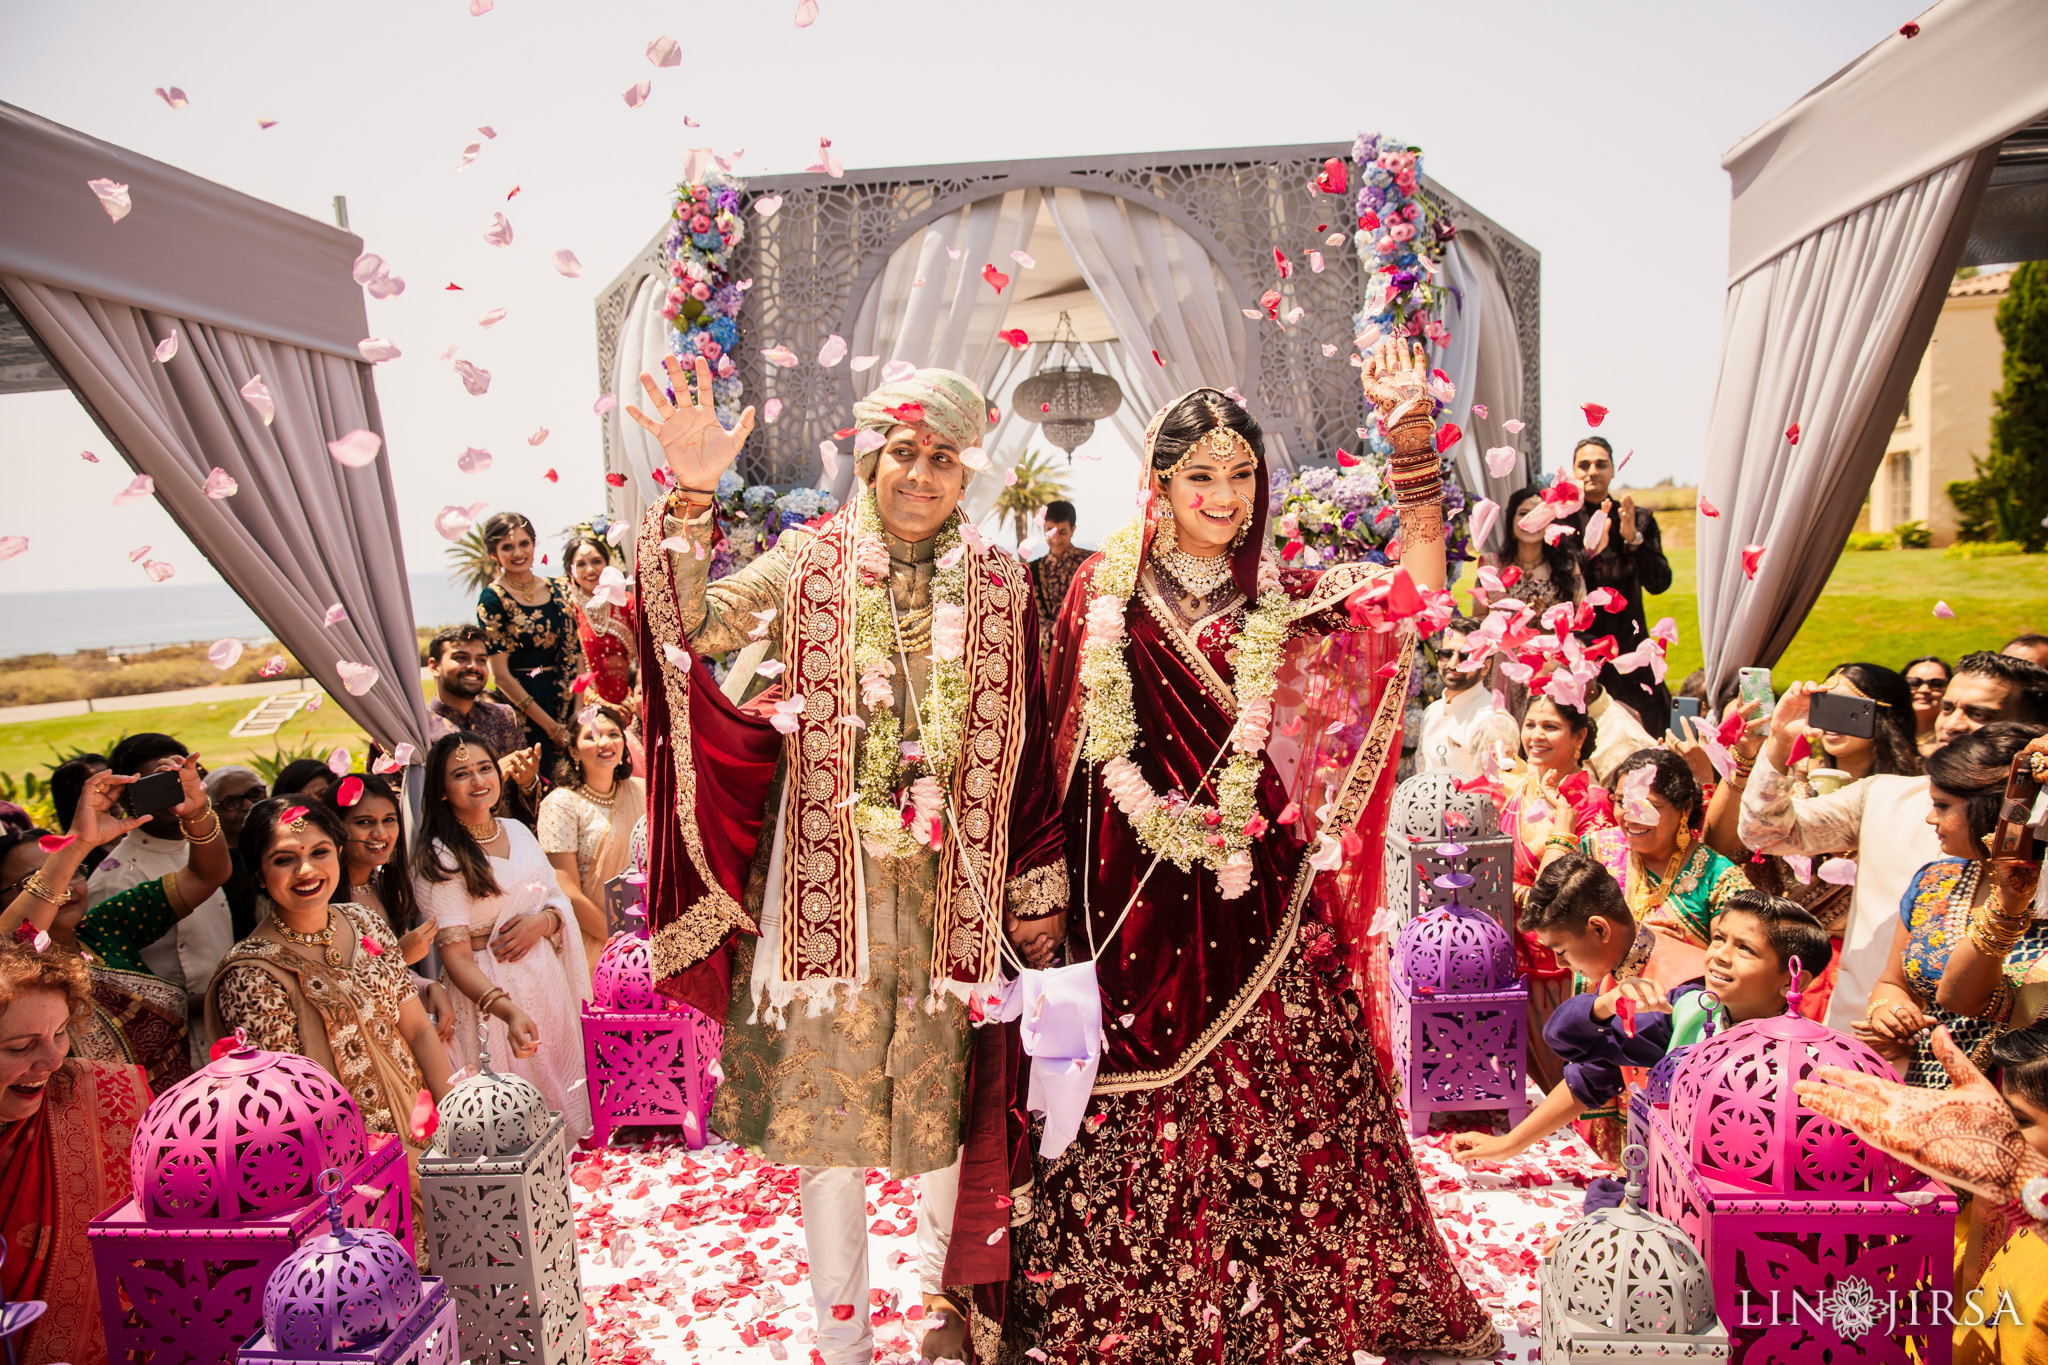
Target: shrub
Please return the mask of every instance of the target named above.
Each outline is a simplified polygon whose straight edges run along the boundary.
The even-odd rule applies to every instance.
[[[1845,548],[1851,551],[1881,551],[1895,548],[1896,543],[1891,533],[1873,532],[1853,532],[1848,536]]]
[[[1932,533],[1923,520],[1913,520],[1899,524],[1894,530],[1901,548],[1912,549],[1923,549],[1931,547]]]
[[[2027,552],[2024,544],[2014,541],[1958,541],[1944,550],[1944,557],[1954,559],[1976,559],[2022,555]]]
[[[2048,262],[2027,262],[2013,271],[2008,292],[1997,308],[1996,322],[2003,344],[2003,386],[1996,397],[1988,453],[1974,462],[1976,479],[1948,484],[1947,492],[1961,519],[1960,538],[1971,542],[2018,541],[2031,553],[2048,547],[2048,441]]]

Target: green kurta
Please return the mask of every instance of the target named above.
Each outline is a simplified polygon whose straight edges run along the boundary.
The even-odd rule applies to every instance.
[[[758,940],[745,936],[736,944],[720,1086],[711,1119],[716,1131],[777,1162],[805,1166],[885,1166],[898,1175],[919,1174],[951,1165],[962,1141],[963,1083],[972,1034],[964,1003],[952,993],[930,1000],[938,855],[931,852],[912,860],[878,859],[861,853],[868,973],[850,1009],[843,1000],[817,1014],[798,1001],[781,1021],[771,1020],[765,999],[756,1005],[752,978]],[[764,610],[781,609],[794,552],[808,532],[792,529],[771,550],[729,577],[707,584],[707,560],[686,551],[671,552],[685,635],[697,653],[718,654],[747,646]],[[930,609],[935,539],[912,544],[885,535],[891,558],[890,586],[899,618]],[[930,667],[924,649],[906,649],[910,688],[898,685],[895,709],[906,740],[919,734],[908,697],[924,694]],[[759,923],[772,847],[772,824],[764,832],[745,896],[746,911]],[[708,516],[694,526],[670,517],[665,531],[710,546],[716,535]],[[768,799],[768,810],[781,811],[780,779]]]

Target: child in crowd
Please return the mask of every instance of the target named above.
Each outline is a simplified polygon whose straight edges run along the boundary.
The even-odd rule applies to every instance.
[[[1582,1134],[1610,1161],[1619,1157],[1624,1069],[1649,1067],[1673,1047],[1698,1040],[1707,1018],[1702,985],[1718,999],[1722,1027],[1783,1012],[1792,980],[1790,961],[1825,962],[1829,946],[1825,930],[1795,903],[1750,890],[1733,894],[1713,921],[1704,978],[1669,984],[1658,981],[1657,945],[1667,941],[1637,924],[1614,878],[1598,861],[1579,852],[1556,859],[1540,876],[1523,911],[1522,923],[1594,988],[1571,997],[1551,1016],[1545,1038],[1566,1063],[1564,1081],[1507,1135],[1456,1134],[1451,1153],[1460,1162],[1510,1159],[1583,1115]]]

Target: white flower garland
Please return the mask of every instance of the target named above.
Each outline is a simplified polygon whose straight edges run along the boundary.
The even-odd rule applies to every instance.
[[[889,560],[872,491],[863,489],[856,513],[855,546],[857,581],[854,593],[853,662],[862,703],[871,708],[856,762],[853,820],[865,847],[876,858],[911,858],[942,846],[941,806],[962,742],[968,694],[964,648],[966,567],[957,512],[941,526],[935,548],[938,564],[931,585],[933,604],[932,664],[925,694],[919,700],[921,739],[905,746],[896,712],[897,639],[890,598]]]
[[[1133,686],[1125,651],[1124,615],[1140,571],[1144,522],[1140,516],[1109,536],[1094,574],[1080,669],[1083,686],[1084,759],[1101,765],[1104,787],[1129,821],[1142,846],[1186,870],[1198,862],[1216,872],[1223,898],[1236,898],[1248,889],[1251,872],[1249,846],[1266,828],[1257,808],[1256,791],[1263,764],[1260,756],[1270,732],[1275,691],[1292,605],[1270,564],[1262,561],[1258,596],[1230,647],[1237,652],[1232,685],[1240,707],[1233,737],[1235,752],[1215,779],[1216,805],[1198,804],[1177,792],[1165,797],[1153,790],[1130,755],[1139,737]]]

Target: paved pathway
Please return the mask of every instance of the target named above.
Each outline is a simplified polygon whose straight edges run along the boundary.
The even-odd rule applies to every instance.
[[[270,679],[247,684],[221,685],[144,694],[67,701],[0,708],[0,724],[22,723],[52,718],[103,712],[129,711],[257,697],[301,690],[318,690],[312,679]]]

